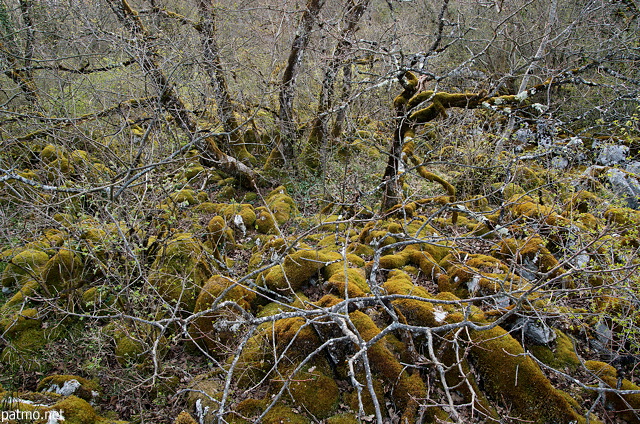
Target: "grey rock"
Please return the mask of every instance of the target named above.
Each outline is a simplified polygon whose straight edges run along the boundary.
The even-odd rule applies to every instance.
[[[551,163],[550,164],[551,168],[556,169],[562,170],[567,168],[569,165],[569,160],[566,158],[562,156],[556,156],[551,159]]]
[[[607,180],[611,185],[614,192],[625,200],[627,206],[633,209],[640,209],[640,183],[637,178],[619,169],[610,169],[607,173]]]
[[[532,130],[528,128],[520,128],[522,129],[518,129],[515,133],[515,137],[519,144],[533,143],[535,140],[534,134]]]
[[[513,327],[513,330],[522,330],[524,337],[532,343],[538,345],[548,345],[556,339],[557,335],[553,329],[540,320],[528,317],[519,317],[516,321]]]
[[[597,163],[608,166],[620,164],[625,162],[629,153],[629,147],[622,145],[607,145],[602,148],[599,153],[597,159],[596,158]]]
[[[628,163],[625,168],[626,171],[630,173],[637,174],[639,177],[640,175],[640,162],[636,161],[635,161]]]

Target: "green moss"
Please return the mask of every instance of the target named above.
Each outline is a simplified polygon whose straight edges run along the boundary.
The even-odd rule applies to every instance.
[[[270,210],[263,206],[255,209],[256,217],[255,226],[258,232],[264,234],[277,234],[278,232],[275,219],[273,215],[268,211]]]
[[[42,285],[45,290],[52,294],[77,288],[82,284],[82,280],[81,276],[83,269],[83,264],[81,258],[75,253],[67,249],[60,249],[44,266],[42,270]]]
[[[232,229],[228,227],[223,217],[219,216],[214,216],[209,222],[207,227],[208,231],[208,240],[217,260],[223,261],[223,250],[226,245],[234,246],[235,242],[234,234]]]
[[[346,271],[342,270],[335,273],[330,277],[327,283],[333,292],[342,297],[345,297],[345,289],[347,290],[348,296],[352,298],[357,297],[363,297],[370,293],[370,289],[366,280],[364,270],[357,268],[348,268]]]
[[[3,336],[12,339],[16,338],[23,332],[32,329],[39,329],[42,323],[38,316],[38,311],[32,308],[31,309],[27,309],[16,312],[14,314],[3,317],[0,321],[0,327],[2,327]]]
[[[276,405],[267,413],[262,421],[265,424],[310,424],[311,422],[308,418],[296,411],[291,408],[284,405]]]
[[[215,328],[214,324],[217,320],[226,319],[232,320],[237,319],[238,311],[230,307],[197,317],[189,328],[189,334],[195,341],[207,347],[212,354],[221,353],[226,354],[227,350],[220,348],[232,346],[237,337],[239,328],[219,329]],[[225,301],[233,301],[246,310],[251,311],[251,304],[255,299],[256,293],[230,279],[221,275],[213,275],[204,285],[196,301],[194,313],[198,313],[212,308],[213,305]]]
[[[73,383],[75,380],[79,385],[73,393],[76,396],[87,401],[91,401],[98,397],[101,390],[98,384],[82,377],[71,375],[51,375],[40,381],[37,387],[37,391],[43,391],[57,393],[69,382]]]
[[[116,359],[122,366],[126,366],[138,363],[140,362],[141,357],[147,350],[144,342],[138,338],[134,338],[123,331],[117,331],[115,335],[116,342],[115,353]]]
[[[188,412],[184,411],[183,411],[178,414],[178,415],[174,421],[173,424],[198,424],[198,423]]]
[[[410,252],[403,250],[402,252],[394,254],[389,255],[385,255],[380,258],[379,264],[380,268],[385,269],[395,269],[400,268],[406,265],[409,261],[411,257]]]
[[[607,404],[623,422],[630,423],[639,423],[640,421],[636,415],[640,408],[640,394],[630,394],[620,395],[612,392],[606,394]],[[619,379],[615,368],[607,364],[596,361],[586,361],[585,365],[588,370],[592,372],[602,380],[611,388],[623,390],[640,391],[640,386],[637,385],[626,379]]]
[[[37,291],[40,286],[38,282],[34,280],[27,280],[22,286],[10,299],[6,301],[4,305],[0,309],[0,313],[5,310],[9,309],[15,306],[23,304],[27,299],[27,297],[33,296]]]
[[[524,354],[522,346],[502,328],[495,327],[490,330],[472,332],[471,354],[474,360],[477,371],[484,383],[485,391],[496,400],[504,402],[514,416],[538,423],[557,422],[585,422],[584,418],[577,413],[560,391],[554,388],[535,362]]]
[[[39,275],[42,268],[49,260],[49,256],[44,252],[40,250],[30,249],[26,249],[13,257],[4,270],[2,274],[2,287],[9,287],[20,286],[25,282]]]
[[[391,396],[399,410],[403,411],[402,419],[412,422],[416,419],[418,411],[418,404],[417,399],[422,399],[426,397],[426,386],[418,373],[410,374],[407,370],[394,355],[387,344],[386,340],[383,338],[370,347],[367,353],[373,369],[384,377],[387,383],[391,385]],[[350,314],[352,322],[359,332],[362,338],[366,341],[370,340],[381,332],[369,316],[358,310]]]
[[[269,193],[265,199],[272,213],[274,218],[278,225],[282,225],[290,219],[293,214],[297,212],[296,206],[292,198],[287,194],[286,190],[282,185]]]
[[[343,414],[335,415],[327,419],[327,424],[359,424],[360,422],[356,417],[356,415],[352,413],[341,413]]]
[[[581,364],[580,360],[576,354],[571,338],[561,331],[555,328],[555,332],[557,336],[553,347],[538,345],[534,345],[528,346],[529,351],[538,359],[547,365],[548,365],[557,369],[575,371]]]
[[[64,418],[64,424],[93,424],[106,423],[107,420],[99,416],[88,402],[76,396],[71,395],[56,403],[51,408],[51,410],[61,411]]]
[[[263,378],[273,356],[269,342],[272,341],[271,333],[273,328],[273,324],[266,324],[259,327],[255,334],[249,338],[237,361],[235,376],[235,383],[240,387],[251,387],[258,384]]]
[[[274,267],[267,271],[264,277],[264,284],[272,290],[290,290],[294,292],[299,290],[303,284],[324,267],[326,263],[341,258],[339,254],[331,254],[310,250],[301,250],[286,256],[283,263]]]
[[[177,205],[181,205],[185,203],[185,201],[189,205],[195,205],[201,203],[200,199],[197,196],[194,190],[190,189],[183,189],[171,194],[169,197],[172,202]]]
[[[426,251],[416,250],[410,250],[409,252],[410,254],[409,259],[411,263],[419,267],[420,271],[426,276],[433,279],[439,270],[438,262],[430,253]]]
[[[300,317],[280,319],[273,324],[273,334],[275,341],[276,350],[281,354],[286,351],[286,357],[292,360],[305,358],[319,346],[320,342],[316,333],[312,326]]]
[[[338,405],[340,394],[338,386],[334,378],[329,375],[330,371],[328,365],[325,367],[319,366],[312,370],[308,369],[295,375],[292,382],[289,385],[289,392],[293,400],[294,405],[302,405],[303,408],[315,417],[320,419],[325,418],[334,413]]]
[[[616,225],[618,227],[625,227],[636,228],[640,222],[640,213],[632,209],[626,208],[610,208],[604,212],[604,217],[608,223]]]
[[[218,402],[222,397],[223,387],[223,382],[217,378],[209,374],[196,375],[189,384],[189,391],[186,397],[187,404],[191,410],[203,409],[207,408],[210,412],[210,414],[217,410],[219,405]],[[205,422],[212,423],[214,422],[211,417],[208,417]]]
[[[502,240],[498,246],[499,250],[496,253],[496,257],[513,259],[519,263],[526,259],[537,265],[539,271],[545,273],[558,266],[558,261],[547,248],[544,241],[539,236],[535,235],[523,240],[507,239]],[[558,274],[564,271],[559,267],[554,274]]]
[[[63,147],[52,145],[54,144],[49,144],[44,147],[40,153],[40,157],[43,162],[48,164],[54,161],[67,155],[66,151]]]
[[[156,288],[164,300],[174,304],[179,303],[184,309],[192,311],[195,306],[196,298],[202,286],[211,274],[202,246],[191,233],[179,233],[172,237],[162,248],[151,267],[148,279],[150,285]]]
[[[26,371],[35,371],[39,370],[46,365],[32,356],[43,347],[46,345],[47,341],[44,331],[39,328],[31,328],[18,333],[3,350],[0,356],[0,362],[13,366],[22,365]]]

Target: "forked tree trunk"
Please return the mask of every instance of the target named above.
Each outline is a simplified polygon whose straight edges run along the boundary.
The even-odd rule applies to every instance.
[[[33,53],[34,29],[30,11],[31,7],[31,1],[27,0],[20,0],[20,7],[21,15],[24,26],[25,35],[25,47],[24,54],[20,54],[18,46],[15,40],[16,29],[12,27],[11,20],[5,5],[0,5],[0,56],[8,65],[3,73],[14,82],[21,89],[24,94],[26,99],[35,106],[38,106],[39,95],[37,87],[33,78],[32,71],[30,70]],[[25,58],[23,64],[17,59],[21,57]]]
[[[300,66],[302,63],[304,54],[308,46],[312,30],[318,15],[326,0],[308,0],[305,10],[303,14],[294,38],[283,77],[279,95],[280,142],[277,148],[279,153],[285,160],[289,160],[293,159],[294,153],[294,145],[296,138],[297,129],[293,114],[293,101],[295,96],[296,82]]]
[[[150,35],[144,26],[137,12],[131,8],[126,0],[107,0],[118,18],[140,43],[136,51],[140,53],[136,58],[143,71],[150,77],[159,92],[159,98],[163,108],[167,111],[187,134],[192,139],[198,131],[196,119],[186,107],[177,93],[176,87],[167,77],[160,67],[159,62],[162,56],[154,47],[150,39]],[[204,165],[218,168],[232,176],[238,177],[243,184],[250,188],[255,188],[259,175],[234,157],[228,155],[221,150],[213,137],[209,135],[198,146],[202,155],[202,161]]]
[[[343,64],[347,53],[353,42],[353,36],[357,30],[360,19],[370,4],[370,0],[347,0],[346,11],[343,21],[343,28],[340,35],[339,41],[325,70],[323,81],[319,98],[318,107],[304,155],[306,164],[312,168],[318,168],[320,164],[319,159],[319,152],[326,141],[328,133],[327,129],[329,117],[329,112],[331,108],[334,95],[334,87],[337,74],[340,68]]]
[[[209,77],[211,85],[214,90],[218,113],[220,119],[225,132],[227,133],[231,152],[241,161],[254,161],[253,157],[247,150],[242,138],[242,134],[239,130],[239,123],[234,113],[234,109],[222,65],[218,46],[216,40],[215,11],[213,0],[197,0],[198,9],[202,18],[199,28],[201,39],[202,51],[205,63],[204,67]]]

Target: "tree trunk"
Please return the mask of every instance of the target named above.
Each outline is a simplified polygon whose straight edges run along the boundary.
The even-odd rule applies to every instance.
[[[20,54],[15,38],[16,29],[12,27],[11,19],[5,5],[0,5],[0,56],[8,65],[4,71],[5,75],[11,79],[21,89],[24,94],[26,99],[35,106],[38,106],[39,95],[37,87],[34,81],[30,67],[33,54],[33,45],[34,35],[33,24],[30,13],[31,2],[27,0],[20,0],[20,8],[22,19],[25,29],[25,48],[24,55]],[[17,59],[21,57],[24,57],[24,67]]]
[[[202,20],[198,28],[201,36],[201,41],[203,56],[205,60],[205,69],[210,79],[211,85],[214,91],[219,117],[223,126],[224,131],[228,133],[230,149],[234,156],[244,162],[254,162],[255,160],[252,155],[248,152],[242,138],[242,134],[239,130],[239,123],[234,113],[234,110],[225,75],[222,67],[220,55],[216,40],[215,13],[214,5],[212,0],[198,0],[197,3]]]
[[[137,12],[131,8],[126,0],[107,0],[121,22],[141,43],[141,48],[135,50],[140,52],[136,59],[143,70],[152,80],[159,93],[159,98],[163,108],[170,114],[192,140],[198,131],[196,120],[188,110],[178,95],[175,86],[166,76],[160,67],[158,61],[161,56],[157,50],[153,48],[149,38],[150,36],[143,24]],[[239,178],[246,187],[255,188],[259,175],[235,158],[224,153],[218,146],[212,135],[204,138],[202,143],[198,146],[202,155],[202,161],[204,165],[218,168],[231,175]]]
[[[283,77],[279,95],[280,142],[277,147],[279,155],[286,160],[292,160],[294,155],[294,146],[297,130],[293,115],[293,100],[295,95],[296,81],[303,56],[309,43],[311,32],[318,15],[326,0],[308,0],[305,10],[303,14],[294,38]]]
[[[347,0],[347,10],[343,22],[344,26],[341,32],[340,39],[326,68],[321,89],[316,116],[313,122],[311,131],[304,155],[306,164],[312,168],[318,168],[320,164],[319,159],[319,151],[325,143],[327,132],[327,125],[334,92],[334,87],[336,76],[341,65],[343,64],[345,55],[352,44],[352,38],[358,27],[358,22],[370,4],[370,0],[361,0],[356,2],[353,0]]]

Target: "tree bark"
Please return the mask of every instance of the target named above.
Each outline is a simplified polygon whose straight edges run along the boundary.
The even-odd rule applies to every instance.
[[[343,64],[345,56],[352,43],[352,38],[358,27],[358,22],[370,4],[370,0],[363,0],[357,1],[351,0],[347,0],[345,16],[343,22],[343,28],[338,42],[325,71],[322,85],[315,119],[314,119],[305,154],[305,162],[312,168],[318,168],[320,164],[319,159],[319,151],[324,144],[328,133],[327,129],[329,113],[334,95],[334,87],[337,74],[341,65]]]
[[[126,0],[107,0],[111,6],[118,18],[123,24],[142,43],[142,48],[138,49],[140,53],[136,58],[139,64],[144,71],[152,80],[159,93],[160,102],[162,106],[188,135],[192,140],[196,135],[198,129],[196,120],[188,110],[178,95],[174,84],[169,80],[160,67],[158,61],[161,56],[157,50],[152,47],[149,34],[136,11],[132,9]],[[239,178],[242,184],[249,188],[255,188],[259,178],[258,174],[234,157],[228,155],[219,148],[213,136],[207,136],[199,146],[202,156],[202,161],[205,166],[216,167],[231,175]]]
[[[277,147],[281,155],[285,160],[289,160],[293,159],[294,153],[294,146],[297,130],[293,115],[293,102],[295,95],[296,81],[300,66],[302,63],[304,54],[308,46],[312,30],[318,15],[326,0],[308,0],[305,10],[303,14],[294,38],[283,77],[279,95],[279,107],[280,133],[281,141]]]
[[[220,52],[216,40],[215,11],[213,0],[197,0],[199,12],[203,18],[199,26],[203,56],[205,60],[205,70],[209,76],[212,87],[214,91],[219,117],[222,123],[224,129],[228,134],[230,149],[236,158],[244,162],[255,162],[255,158],[248,152],[242,138],[242,134],[239,129],[240,125],[236,116],[229,91],[225,74],[223,70]]]
[[[20,54],[14,35],[15,31],[12,27],[10,18],[5,6],[0,4],[0,56],[8,65],[4,73],[8,77],[21,89],[24,94],[26,99],[35,106],[38,106],[39,95],[37,87],[33,79],[32,73],[29,68],[33,54],[33,45],[34,35],[33,24],[30,13],[31,2],[28,0],[20,0],[20,8],[22,20],[25,27],[25,48],[24,55]],[[24,57],[24,67],[20,67],[19,57]]]

